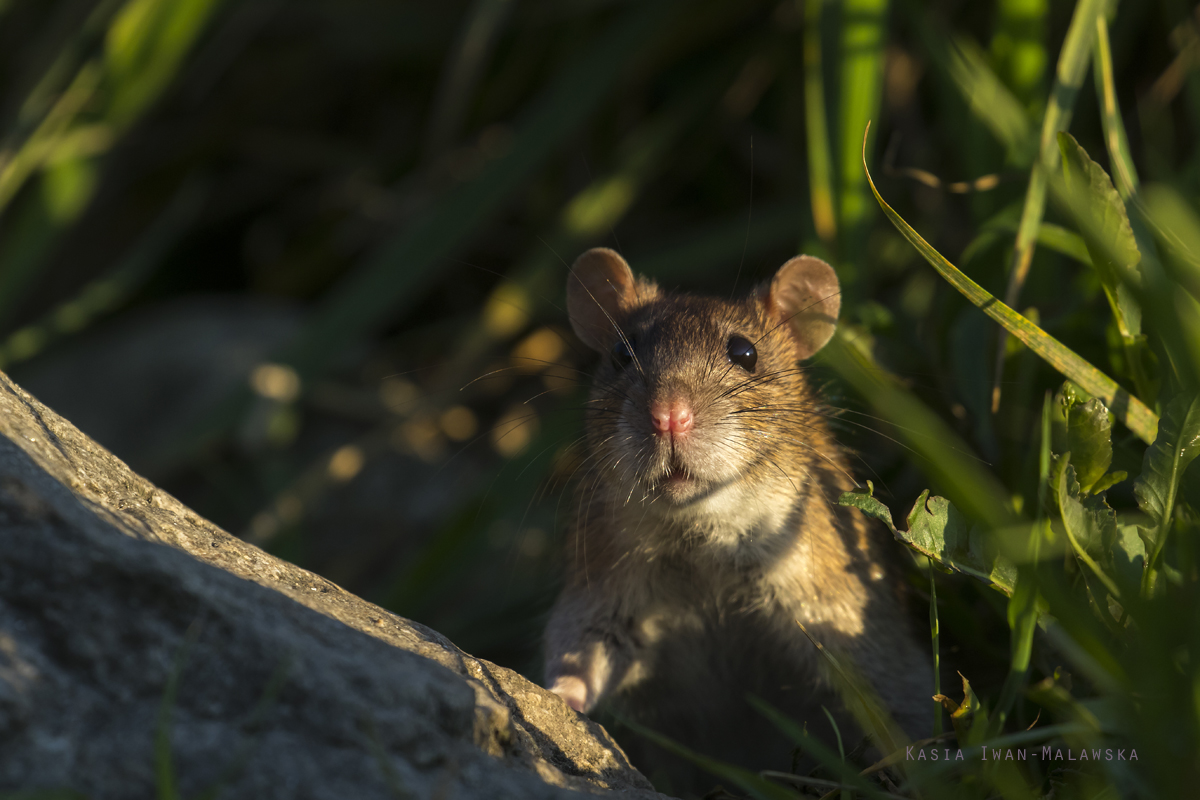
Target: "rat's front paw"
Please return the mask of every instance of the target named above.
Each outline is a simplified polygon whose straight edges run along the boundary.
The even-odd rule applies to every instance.
[[[580,677],[572,675],[561,675],[555,679],[549,690],[561,697],[574,711],[585,713],[590,710],[591,704],[587,685]]]

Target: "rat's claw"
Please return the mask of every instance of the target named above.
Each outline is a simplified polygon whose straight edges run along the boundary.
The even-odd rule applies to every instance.
[[[586,713],[590,706],[588,699],[588,688],[582,679],[573,675],[562,675],[556,679],[549,690],[561,697],[571,708],[580,713]]]

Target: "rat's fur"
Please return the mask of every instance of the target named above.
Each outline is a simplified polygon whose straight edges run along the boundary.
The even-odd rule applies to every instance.
[[[931,667],[908,622],[897,584],[889,574],[878,533],[860,513],[837,504],[838,495],[853,487],[845,456],[826,426],[826,410],[796,364],[828,341],[838,310],[836,277],[825,262],[803,256],[782,267],[772,284],[737,302],[670,293],[633,274],[613,251],[592,250],[575,263],[569,302],[572,324],[585,343],[602,353],[586,417],[587,457],[577,486],[567,554],[566,583],[547,627],[546,684],[585,713],[601,703],[703,753],[758,769],[787,769],[789,748],[784,736],[746,704],[747,692],[763,698],[832,744],[832,731],[820,707],[841,708],[821,656],[795,621],[860,674],[909,736],[924,733],[931,717]],[[682,398],[694,414],[694,427],[681,437],[656,435],[649,408],[665,398]],[[754,342],[758,360],[752,373],[730,362],[725,350],[732,334]],[[629,346],[634,360],[621,370],[607,354],[620,339]],[[858,739],[850,716],[836,713],[848,750]],[[643,769],[663,763],[662,752],[650,747],[640,758]]]

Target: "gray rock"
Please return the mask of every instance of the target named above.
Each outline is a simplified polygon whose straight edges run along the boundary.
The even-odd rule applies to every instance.
[[[604,730],[519,674],[464,654],[440,634],[374,606],[217,528],[147,481],[0,374],[0,790],[69,788],[94,798],[163,797],[159,782],[168,768],[185,798],[219,786],[223,798],[561,797],[581,791],[659,798]]]

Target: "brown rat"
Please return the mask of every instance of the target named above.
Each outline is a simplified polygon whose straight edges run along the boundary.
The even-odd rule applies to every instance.
[[[909,736],[924,734],[931,718],[932,668],[913,631],[883,555],[885,542],[861,514],[836,504],[840,494],[854,486],[842,451],[825,424],[827,413],[797,362],[814,355],[833,335],[840,305],[839,284],[830,265],[805,255],[784,263],[769,284],[736,301],[667,292],[633,273],[618,253],[599,247],[579,256],[569,277],[568,312],[578,338],[601,355],[586,413],[587,453],[576,488],[565,584],[546,629],[546,685],[577,710],[590,713],[600,702],[705,754],[757,769],[787,769],[790,748],[783,735],[747,705],[746,693],[757,694],[832,744],[833,732],[820,707],[833,711],[848,750],[861,734],[839,703],[822,657],[796,624],[799,619],[814,638],[852,664]],[[645,770],[671,763],[660,750],[630,755]]]

